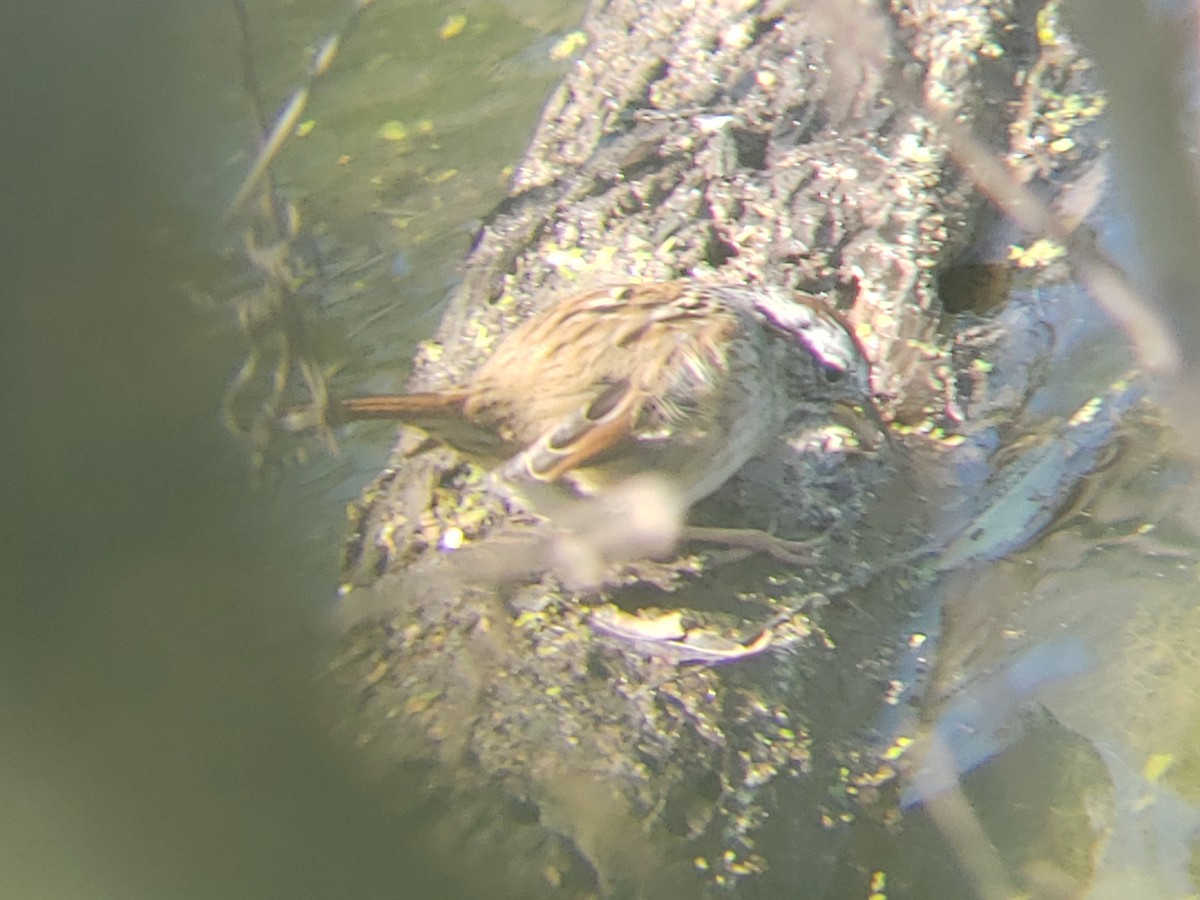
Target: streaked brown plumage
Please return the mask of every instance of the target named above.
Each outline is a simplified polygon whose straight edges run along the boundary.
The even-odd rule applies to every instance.
[[[514,482],[566,480],[585,494],[635,473],[653,471],[674,480],[689,505],[715,491],[747,461],[765,449],[790,422],[827,413],[837,401],[871,404],[868,365],[855,338],[841,320],[817,300],[764,287],[676,281],[612,286],[565,297],[513,330],[465,384],[445,391],[351,398],[334,403],[329,419],[397,418],[417,424],[463,448],[462,423],[494,439],[499,474]]]

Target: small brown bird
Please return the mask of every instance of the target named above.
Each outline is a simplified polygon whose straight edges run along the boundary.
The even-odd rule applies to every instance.
[[[835,403],[858,403],[883,429],[872,402],[867,359],[846,323],[816,299],[761,286],[676,281],[619,285],[567,296],[512,330],[466,384],[443,391],[350,398],[333,402],[327,416],[331,422],[375,418],[400,419],[422,427],[469,453],[491,450],[501,477],[519,483],[565,481],[585,495],[637,473],[654,472],[672,480],[689,506],[713,492],[792,424],[807,419],[825,421]]]

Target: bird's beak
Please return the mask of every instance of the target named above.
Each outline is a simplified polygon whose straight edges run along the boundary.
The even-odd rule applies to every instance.
[[[879,408],[874,397],[870,397],[862,404],[865,413],[886,441],[890,449],[895,450],[899,449],[899,445],[888,424],[883,418]]]
[[[845,404],[857,419],[866,418],[888,445],[891,450],[899,450],[900,446],[887,423],[884,419],[873,397],[868,397],[855,405],[848,402]],[[860,439],[864,436],[857,429],[853,429]],[[871,441],[870,444],[875,445],[875,441]]]

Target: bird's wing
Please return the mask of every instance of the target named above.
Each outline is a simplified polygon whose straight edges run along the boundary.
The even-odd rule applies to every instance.
[[[602,454],[632,437],[634,429],[647,399],[644,392],[637,390],[627,381],[620,381],[603,387],[599,394],[576,412],[555,423],[522,451],[510,459],[501,469],[502,476],[518,480],[552,482],[572,470],[586,466]]]

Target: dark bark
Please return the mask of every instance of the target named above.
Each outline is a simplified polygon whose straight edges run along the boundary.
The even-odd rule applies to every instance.
[[[625,896],[686,897],[769,870],[756,884],[801,884],[811,897],[834,875],[842,802],[830,798],[847,786],[839,772],[874,721],[914,600],[901,571],[880,562],[904,538],[884,510],[862,519],[890,466],[887,454],[812,444],[755,462],[699,514],[717,521],[831,534],[814,567],[798,571],[757,560],[722,567],[701,556],[625,567],[603,590],[569,593],[550,575],[473,587],[437,548],[450,529],[460,529],[470,544],[540,561],[542,551],[506,501],[479,489],[480,469],[408,438],[359,505],[348,561],[349,609],[387,610],[384,624],[359,623],[340,674],[362,705],[349,727],[389,765],[436,758],[426,795],[488,820],[447,826],[524,858],[506,865],[515,896],[536,888],[548,867],[565,880]],[[453,384],[477,365],[495,336],[563,292],[591,283],[690,277],[767,283],[826,294],[859,327],[890,417],[905,424],[939,416],[952,389],[950,339],[939,338],[938,274],[967,250],[983,208],[922,115],[888,90],[895,77],[917,80],[926,95],[956,111],[982,139],[1000,142],[1020,112],[1017,72],[1032,62],[1034,3],[892,3],[892,19],[870,3],[658,3],[615,0],[596,4],[588,18],[589,48],[548,104],[507,198],[481,229],[435,344],[418,361],[416,387]],[[722,669],[681,666],[614,647],[587,628],[588,610],[610,599],[625,607],[680,607],[694,621],[747,640],[780,610],[799,610],[777,636],[780,651]],[[505,820],[496,793],[518,798],[533,815]]]

